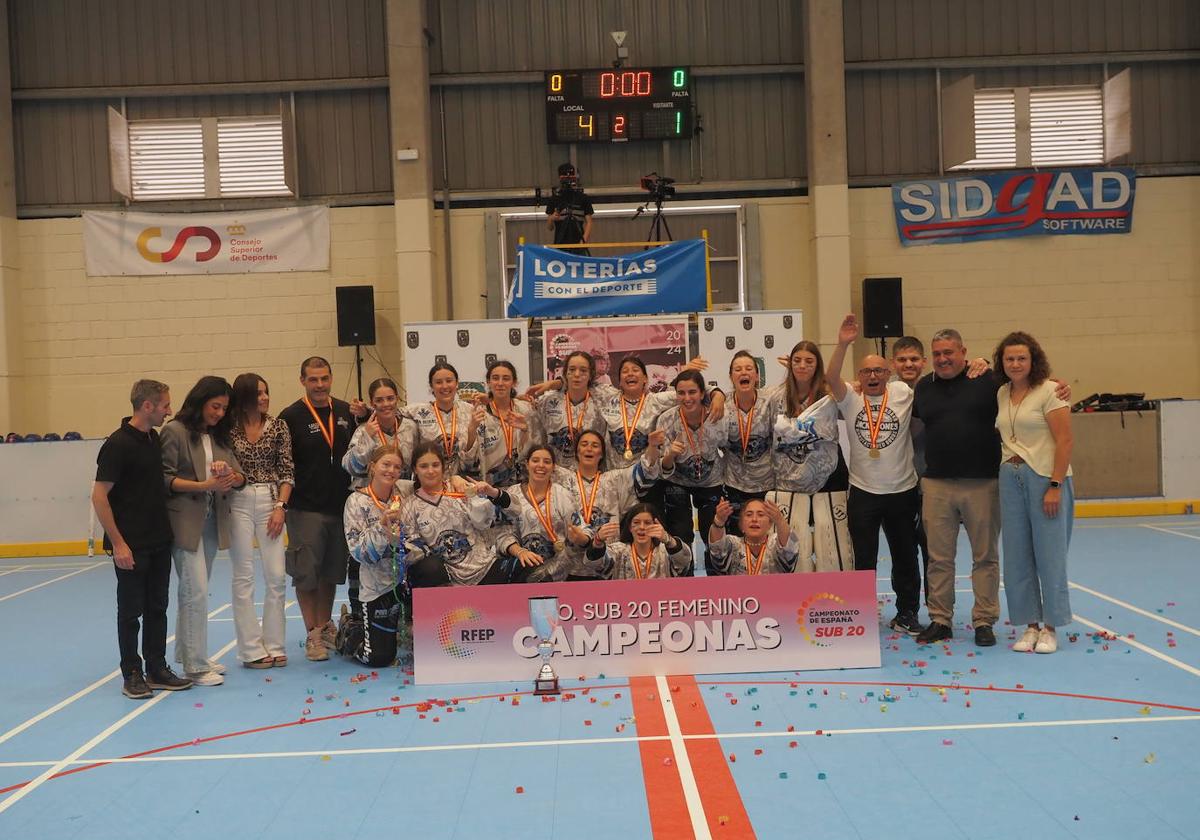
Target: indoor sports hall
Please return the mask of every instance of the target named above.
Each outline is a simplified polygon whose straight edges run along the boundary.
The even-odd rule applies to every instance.
[[[1200,838],[1200,444],[1200,4],[1178,0],[738,0],[195,0],[0,0],[0,838],[115,838],[153,831],[177,837],[678,838]]]

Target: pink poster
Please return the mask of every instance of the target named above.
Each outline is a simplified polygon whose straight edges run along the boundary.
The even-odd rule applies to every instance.
[[[881,666],[874,571],[588,582],[418,589],[414,591],[414,650],[416,683],[450,683],[534,679],[540,666],[539,639],[530,615],[531,598],[543,614],[539,624],[553,648],[551,664],[561,678],[752,672],[877,667]],[[557,619],[545,620],[545,598],[557,598]]]
[[[543,339],[546,379],[558,378],[567,355],[578,350],[588,352],[596,362],[596,384],[616,385],[621,360],[627,356],[638,356],[647,367],[649,391],[656,392],[669,389],[670,383],[688,361],[688,323],[686,315],[657,318],[647,316],[642,318],[620,319],[549,321],[543,322]]]

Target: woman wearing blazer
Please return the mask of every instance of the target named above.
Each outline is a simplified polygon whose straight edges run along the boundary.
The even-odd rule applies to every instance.
[[[169,493],[167,507],[174,537],[172,553],[178,579],[176,639],[176,657],[197,686],[221,685],[224,668],[207,657],[207,588],[216,552],[230,546],[230,491],[244,486],[245,478],[232,448],[230,435],[231,419],[227,414],[232,390],[226,379],[205,375],[190,390],[174,420],[165,425],[161,434],[164,479]]]

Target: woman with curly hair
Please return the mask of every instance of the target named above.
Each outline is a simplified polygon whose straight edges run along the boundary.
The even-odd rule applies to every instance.
[[[1057,648],[1056,628],[1071,621],[1066,564],[1072,528],[1074,499],[1070,463],[1072,444],[1069,404],[1056,396],[1048,360],[1038,341],[1026,332],[1012,332],[999,343],[994,355],[994,367],[1002,384],[997,394],[998,410],[996,423],[1002,442],[999,488],[1002,520],[1003,572],[1010,622],[1028,626],[1012,650],[1020,652],[1054,653]]]

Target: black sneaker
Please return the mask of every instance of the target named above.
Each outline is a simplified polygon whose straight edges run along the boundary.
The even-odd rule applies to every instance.
[[[888,625],[893,629],[905,633],[912,636],[916,636],[924,630],[923,626],[920,624],[918,616],[912,611],[904,611],[897,614]]]
[[[918,644],[928,644],[952,638],[953,632],[951,627],[933,620],[926,628],[917,635],[916,640]]]
[[[169,667],[165,666],[162,670],[150,674],[147,683],[150,688],[174,691],[190,689],[193,684],[192,680],[178,676]]]
[[[985,647],[990,647],[996,645],[996,638],[993,630],[990,625],[977,625],[974,630],[975,642],[976,646]]]
[[[128,698],[137,700],[149,698],[153,696],[153,692],[148,686],[141,671],[136,669],[124,678],[122,693]]]

